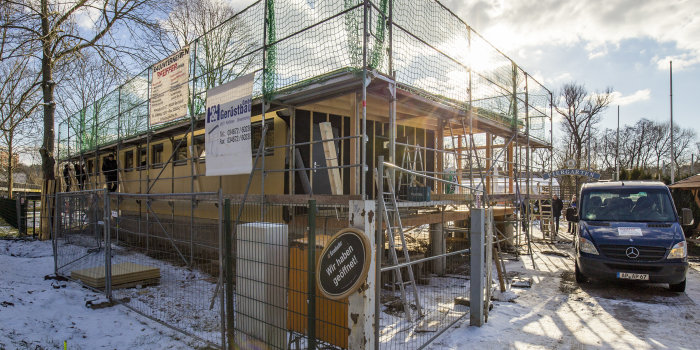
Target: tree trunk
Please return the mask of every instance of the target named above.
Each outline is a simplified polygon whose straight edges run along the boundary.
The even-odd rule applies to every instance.
[[[41,84],[44,103],[44,129],[43,142],[40,152],[42,160],[42,169],[44,180],[42,199],[42,224],[41,240],[51,239],[51,232],[50,228],[53,218],[54,201],[52,199],[55,179],[54,168],[54,115],[55,111],[54,92],[54,83],[52,78],[53,60],[51,46],[53,34],[50,31],[48,0],[41,0],[41,6],[42,58],[41,63],[42,85]]]

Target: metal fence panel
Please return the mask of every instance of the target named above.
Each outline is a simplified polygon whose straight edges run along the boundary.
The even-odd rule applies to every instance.
[[[133,195],[112,193],[110,197],[110,219],[112,282],[113,288],[112,295],[115,300],[148,317],[159,321],[186,334],[219,347],[222,342],[222,313],[220,273],[220,231],[219,208],[221,204],[218,196],[210,193],[201,194]],[[141,280],[120,285],[120,275],[141,274]]]
[[[100,191],[83,191],[79,192],[57,193],[56,198],[56,213],[54,224],[54,233],[53,238],[55,257],[55,272],[60,275],[70,277],[76,274],[93,272],[99,274],[100,268],[104,276],[105,259],[104,246],[104,228],[102,224],[102,216],[104,192]]]
[[[232,278],[234,306],[234,342],[243,348],[264,344],[270,349],[304,349],[313,346],[333,348],[347,348],[349,332],[348,299],[334,300],[328,299],[316,291],[315,277],[316,271],[314,267],[324,246],[337,231],[348,226],[348,205],[312,205],[308,203],[296,203],[280,204],[246,202],[241,211],[240,201],[231,205],[232,226],[236,224],[239,210],[241,214],[237,225],[233,230],[233,249],[235,274]]]

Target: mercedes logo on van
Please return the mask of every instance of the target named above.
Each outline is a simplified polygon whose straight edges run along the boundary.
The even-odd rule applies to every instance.
[[[638,249],[634,247],[628,247],[626,250],[626,256],[631,259],[636,259],[639,255],[640,253]]]

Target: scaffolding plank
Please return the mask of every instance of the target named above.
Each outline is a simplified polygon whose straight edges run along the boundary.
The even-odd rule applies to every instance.
[[[128,262],[113,264],[111,268],[112,274],[112,285],[117,286],[131,284],[142,284],[143,281],[152,282],[152,280],[160,278],[160,268]],[[105,265],[89,268],[71,271],[71,278],[80,280],[87,285],[96,288],[105,288]]]
[[[343,188],[339,170],[337,167],[338,163],[337,154],[334,141],[333,142],[334,137],[331,124],[330,122],[323,122],[319,124],[322,140],[327,142],[323,142],[324,154],[325,152],[326,165],[329,167],[328,172],[331,185],[332,195],[339,195],[343,194]]]

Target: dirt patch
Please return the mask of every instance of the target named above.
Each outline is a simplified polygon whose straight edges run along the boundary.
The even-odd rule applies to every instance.
[[[565,257],[569,258],[571,256],[567,253],[562,251],[556,250],[545,250],[540,253],[547,255],[552,255],[556,256]]]
[[[573,294],[581,288],[578,285],[575,280],[575,276],[574,272],[570,271],[563,271],[560,275],[559,291],[566,294]]]
[[[651,322],[650,314],[636,306],[632,306],[627,304],[612,305],[612,313],[618,321],[624,324],[626,329],[636,331],[636,333],[643,334],[647,331]]]

